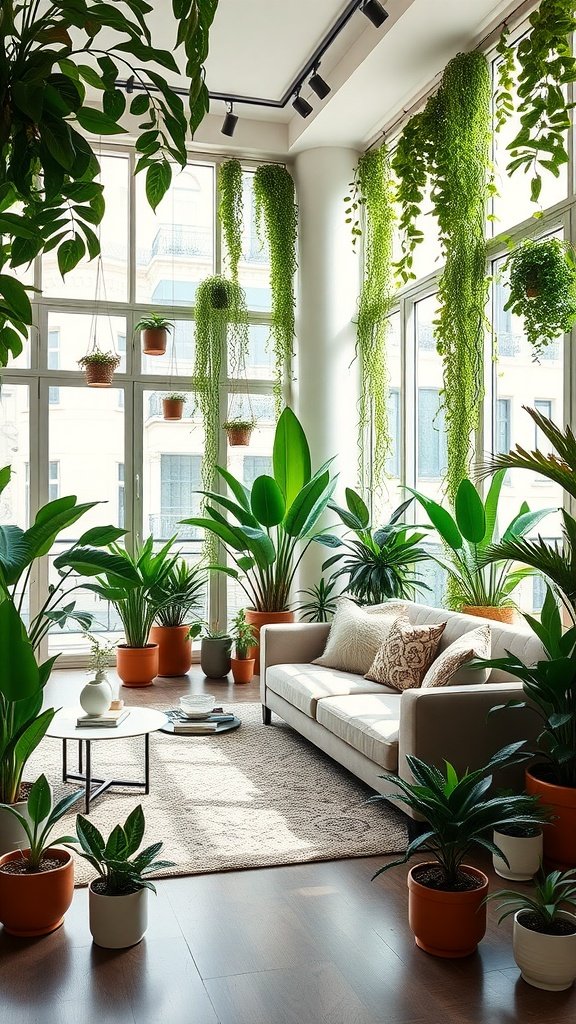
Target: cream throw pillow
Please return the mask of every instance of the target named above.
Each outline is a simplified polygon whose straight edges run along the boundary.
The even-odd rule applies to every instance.
[[[403,616],[396,619],[365,677],[400,691],[411,688],[419,687],[428,669],[435,658],[446,623],[427,625],[412,625],[407,617]]]
[[[405,611],[405,606],[396,604],[390,612],[384,608],[373,609],[359,606],[347,598],[341,598],[338,602],[325,649],[322,656],[314,660],[313,664],[362,675],[366,673],[395,620]]]
[[[452,683],[452,678],[457,671],[474,658],[491,658],[491,628],[489,624],[484,624],[477,628],[463,634],[444,650],[440,656],[433,663],[422,681],[422,688],[440,687],[467,681],[461,676]],[[489,669],[469,671],[469,683],[485,683],[489,675]]]

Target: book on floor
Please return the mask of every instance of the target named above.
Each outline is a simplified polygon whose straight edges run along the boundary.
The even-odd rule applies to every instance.
[[[216,732],[218,727],[219,722],[202,721],[189,721],[183,720],[174,722],[174,734],[210,734]]]
[[[120,710],[108,711],[100,715],[82,715],[78,717],[76,724],[78,728],[86,727],[87,728],[115,728],[129,716],[129,709],[124,708]]]

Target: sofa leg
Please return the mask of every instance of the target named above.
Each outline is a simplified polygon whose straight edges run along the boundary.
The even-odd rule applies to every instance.
[[[272,724],[272,714],[270,709],[266,705],[262,705],[262,720],[264,725],[269,726]]]

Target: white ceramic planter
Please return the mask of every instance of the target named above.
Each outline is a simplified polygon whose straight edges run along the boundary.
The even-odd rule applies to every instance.
[[[112,696],[112,689],[103,671],[99,671],[96,675],[95,679],[89,681],[82,690],[79,698],[81,707],[89,715],[100,715],[107,711],[110,707]]]
[[[100,895],[94,892],[91,885],[89,891],[89,919],[90,929],[94,942],[101,947],[112,949],[126,948],[135,945],[141,941],[147,929],[148,917],[148,889],[144,888],[128,895],[110,896]]]
[[[498,875],[509,880],[526,881],[531,880],[540,868],[543,856],[543,836],[541,831],[535,836],[524,837],[510,836],[495,830],[493,836],[494,843],[506,856],[510,865],[509,869],[504,860],[495,854],[493,856],[493,863],[494,869]]]
[[[576,978],[576,934],[564,936],[542,934],[527,928],[518,921],[523,912],[519,910],[514,917],[513,938],[513,947],[514,957],[524,980],[534,987],[550,991],[562,991],[570,988]],[[559,916],[576,924],[576,916],[562,911]]]
[[[14,816],[7,810],[0,808],[0,856],[18,849],[23,849],[28,847],[29,843],[23,828]],[[16,810],[26,816],[26,801],[20,801],[13,805]]]

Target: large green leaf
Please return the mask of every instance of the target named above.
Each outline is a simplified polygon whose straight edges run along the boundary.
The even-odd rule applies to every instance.
[[[246,551],[248,546],[245,535],[241,531],[240,527],[235,527],[224,522],[219,522],[212,519],[197,517],[192,517],[194,518],[182,520],[182,524],[195,526],[214,534],[227,545],[234,550],[241,551]]]
[[[258,565],[261,569],[265,569],[273,564],[276,559],[276,552],[273,544],[270,538],[263,530],[246,527],[241,527],[238,531],[244,535],[246,540],[245,547],[252,554]]]
[[[48,817],[51,807],[51,792],[45,775],[43,773],[34,783],[30,792],[27,803],[27,808],[29,816],[32,822],[37,823],[41,822]]]
[[[557,509],[549,508],[540,510],[523,512],[514,518],[506,530],[502,538],[503,542],[513,539],[523,537],[530,533],[540,521],[552,513]]]
[[[311,479],[311,462],[309,446],[303,429],[297,418],[290,408],[285,408],[279,418],[275,433],[273,452],[273,463],[274,477],[285,498],[286,507],[290,508],[298,494]]]
[[[273,477],[262,475],[254,480],[251,493],[251,505],[254,516],[261,525],[267,528],[273,527],[281,523],[287,510],[283,494]]]
[[[460,482],[456,495],[455,506],[456,523],[463,537],[471,544],[478,545],[482,542],[486,532],[486,519],[484,505],[480,496],[471,481],[466,478]]]
[[[5,598],[0,604],[0,691],[8,701],[17,701],[35,697],[40,687],[38,668],[30,642],[26,635],[22,621],[11,601]]]
[[[238,480],[227,470],[220,466],[216,466],[217,471],[227,484],[239,504],[249,513],[251,509],[250,504],[250,493],[248,489],[242,482]]]
[[[365,503],[359,494],[350,488],[346,488],[345,495],[348,508],[350,512],[355,516],[358,521],[360,529],[364,529],[368,527],[370,520],[370,516],[369,511]]]
[[[456,523],[450,513],[441,506],[424,495],[409,487],[405,489],[413,494],[420,503],[428,515],[432,524],[439,534],[442,539],[448,546],[454,550],[460,550],[463,546],[463,542],[461,534]]]
[[[23,532],[18,526],[0,526],[0,566],[7,586],[16,582],[33,557],[30,544],[27,543]]]
[[[49,552],[56,538],[61,531],[68,528],[90,510],[96,506],[98,502],[78,504],[75,496],[65,496],[42,507],[37,514],[34,525],[24,534],[26,543],[30,545],[34,557],[41,557]]]
[[[82,534],[78,541],[78,545],[81,547],[87,546],[100,547],[106,546],[115,542],[126,535],[126,530],[120,529],[111,525],[94,527]]]
[[[0,469],[0,494],[2,493],[9,483],[11,478],[11,468],[9,465]]]
[[[69,567],[82,576],[93,576],[102,573],[111,575],[129,585],[136,586],[141,585],[141,578],[135,566],[125,557],[102,550],[90,548],[75,547],[58,556],[54,561],[55,568],[59,569]]]
[[[284,522],[284,528],[289,537],[300,538],[304,536],[308,529],[312,529],[309,523],[311,514],[317,502],[326,494],[326,505],[329,498],[328,490],[330,483],[330,472],[326,471],[321,476],[313,480],[301,490],[288,510]]]
[[[21,764],[25,764],[46,734],[51,723],[56,713],[54,709],[47,709],[38,716],[28,727],[20,737],[14,749],[14,756]]]
[[[506,473],[503,469],[494,474],[493,478],[488,491],[484,505],[486,521],[486,530],[480,546],[485,547],[492,543],[494,538],[497,522],[499,498]]]

